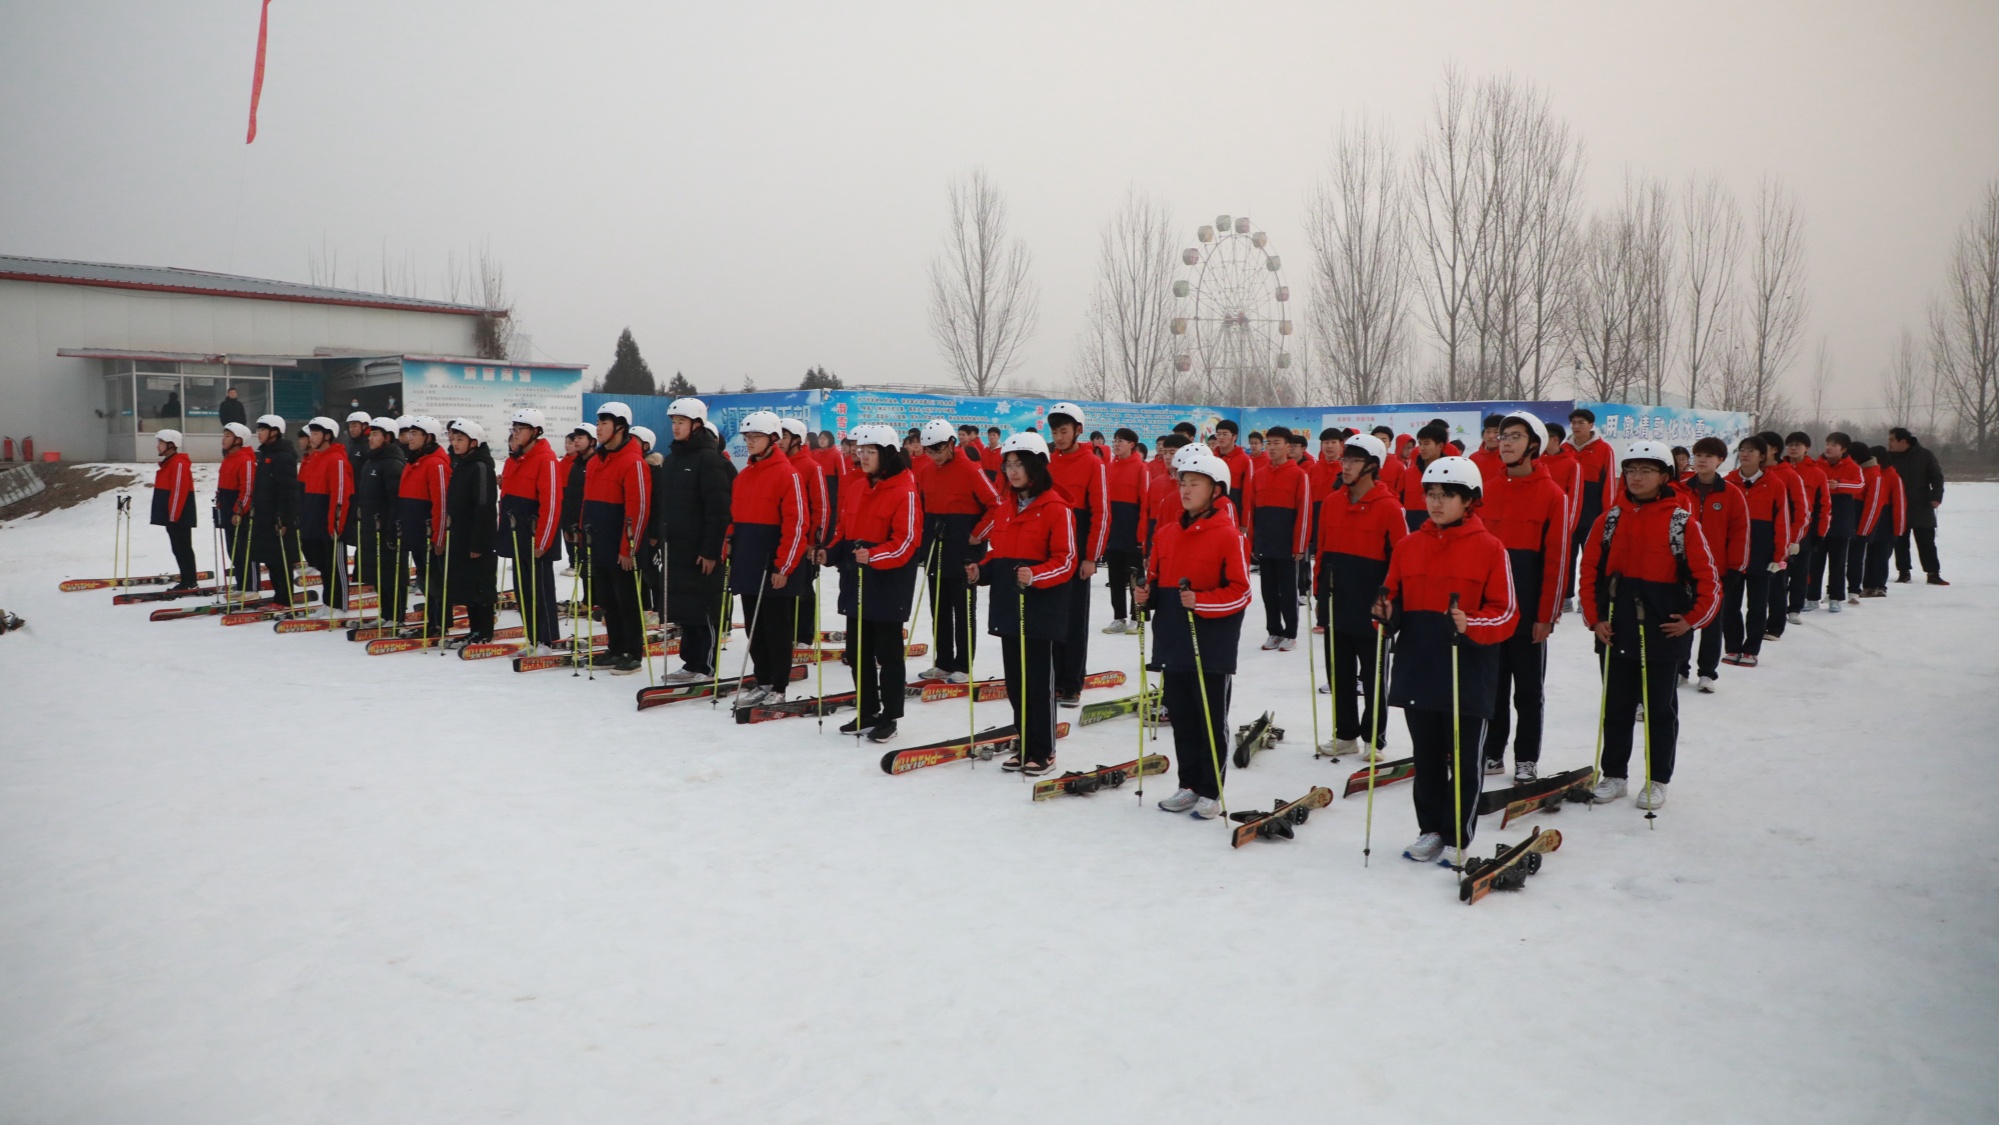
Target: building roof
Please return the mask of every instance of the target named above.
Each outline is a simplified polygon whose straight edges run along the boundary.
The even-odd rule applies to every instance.
[[[0,279],[293,302],[463,315],[507,315],[505,310],[489,310],[479,306],[350,290],[171,267],[136,266],[0,255]]]

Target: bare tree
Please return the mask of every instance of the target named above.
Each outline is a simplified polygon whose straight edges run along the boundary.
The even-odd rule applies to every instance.
[[[984,169],[975,169],[949,185],[950,220],[943,253],[932,263],[932,333],[967,394],[986,395],[995,390],[1017,361],[1021,347],[1034,332],[1038,313],[1038,291],[1030,276],[1030,257],[1023,240],[1008,237],[1007,207]]]
[[[1716,177],[1690,181],[1682,209],[1686,253],[1682,281],[1686,361],[1684,390],[1690,407],[1698,407],[1713,396],[1720,350],[1724,345],[1726,331],[1732,320],[1743,231],[1740,211],[1732,193]]]
[[[1999,180],[1987,185],[1983,198],[1953,244],[1944,294],[1933,303],[1930,314],[1930,350],[1940,392],[1955,415],[1963,436],[1974,444],[1981,456],[1990,452],[1994,429],[1999,426]]]
[[[1675,251],[1668,189],[1662,180],[1648,180],[1628,190],[1627,210],[1632,224],[1634,252],[1631,262],[1636,312],[1637,373],[1644,403],[1662,405],[1670,369],[1674,305],[1671,290]]]
[[[1421,248],[1417,270],[1425,315],[1442,355],[1439,392],[1447,400],[1462,399],[1461,388],[1471,381],[1466,362],[1472,327],[1469,305],[1479,262],[1486,199],[1478,156],[1481,128],[1476,94],[1469,79],[1454,65],[1446,69],[1442,88],[1433,100],[1430,127],[1416,150],[1413,164],[1412,213],[1415,238]]]
[[[1333,401],[1357,404],[1380,403],[1404,358],[1407,341],[1409,263],[1404,239],[1406,187],[1392,141],[1383,125],[1364,123],[1343,126],[1334,141],[1334,154],[1326,177],[1312,188],[1307,200],[1307,240],[1312,251],[1314,287],[1309,314],[1313,334],[1323,352],[1325,376]]]
[[[1808,390],[1810,403],[1810,427],[1815,430],[1825,428],[1827,404],[1834,378],[1834,366],[1826,339],[1822,336],[1815,352],[1813,370]]]
[[[1525,198],[1521,208],[1519,256],[1524,272],[1520,293],[1519,332],[1514,350],[1512,389],[1520,397],[1538,401],[1550,391],[1560,358],[1570,352],[1567,330],[1572,322],[1565,304],[1575,263],[1584,158],[1582,144],[1573,138],[1568,126],[1555,120],[1543,100],[1526,144]]]
[[[1570,281],[1570,306],[1578,392],[1607,402],[1637,398],[1657,403],[1665,379],[1667,346],[1670,336],[1670,219],[1664,186],[1656,181],[1629,182],[1619,210],[1590,217],[1574,274]]]
[[[1794,357],[1808,305],[1804,284],[1803,223],[1797,197],[1778,181],[1766,178],[1759,186],[1749,268],[1746,319],[1749,368],[1743,406],[1764,422],[1779,398],[1779,379]]]
[[[1093,338],[1079,343],[1075,378],[1079,391],[1086,386],[1097,388],[1090,397],[1137,402],[1164,401],[1173,377],[1170,327],[1174,297],[1171,290],[1176,262],[1173,215],[1168,205],[1154,201],[1135,188],[1128,188],[1125,199],[1100,233],[1098,277],[1084,333]]]

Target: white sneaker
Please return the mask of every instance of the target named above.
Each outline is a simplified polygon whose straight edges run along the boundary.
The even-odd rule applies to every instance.
[[[1516,761],[1513,777],[1515,783],[1519,784],[1534,781],[1537,776],[1537,763],[1530,761]]]
[[[1267,637],[1266,641],[1261,645],[1261,649],[1265,651],[1270,651],[1278,649],[1281,643],[1281,638],[1272,635]]]
[[[934,664],[918,674],[918,679],[929,681],[945,679],[949,673]]]
[[[1278,646],[1279,651],[1287,652],[1295,650],[1296,646],[1296,642],[1295,638],[1282,638]]]
[[[1190,814],[1197,819],[1207,820],[1215,818],[1220,813],[1220,806],[1218,800],[1202,797],[1195,801]]]
[[[749,708],[763,702],[771,696],[771,691],[766,687],[758,685],[738,694],[734,702],[735,707],[741,709]]]
[[[1645,707],[1643,703],[1640,703],[1635,710],[1634,717],[1634,723],[1641,723],[1645,722]]]
[[[1708,676],[1700,676],[1698,683],[1698,692],[1705,694],[1714,694],[1716,690],[1717,681],[1716,677]]]
[[[1503,759],[1485,759],[1484,764],[1484,774],[1488,776],[1502,775],[1505,771]]]
[[[1859,595],[1856,593],[1850,595],[1845,604],[1858,607],[1861,603]]]
[[[1843,608],[1842,603],[1836,600],[1828,600],[1825,606],[1826,610],[1831,613],[1837,613],[1842,612]]]
[[[962,672],[951,672],[945,678],[947,682],[954,684],[966,684],[970,682],[970,677],[968,673]]]
[[[1360,753],[1361,745],[1358,738],[1345,738],[1332,741],[1329,752],[1332,756],[1341,757]]]
[[[1802,616],[1801,612],[1791,612],[1786,614],[1786,619],[1789,624],[1801,624]]]
[[[1435,863],[1445,850],[1445,842],[1442,836],[1436,833],[1425,833],[1403,851],[1403,857],[1419,863]]]
[[[577,572],[573,566],[565,566],[559,573],[561,577],[574,577]]]
[[[1577,612],[1577,603],[1575,598],[1566,598],[1563,604],[1564,612]]]
[[[1638,808],[1645,810],[1655,810],[1663,807],[1666,800],[1667,783],[1653,781],[1647,783],[1642,787],[1636,802]]]
[[[1604,776],[1593,789],[1591,795],[1592,803],[1609,803],[1626,795],[1627,779]]]
[[[1157,807],[1170,813],[1181,813],[1186,812],[1193,808],[1200,799],[1192,790],[1182,788],[1171,796],[1158,802]]]
[[[1100,631],[1104,634],[1111,635],[1124,634],[1131,631],[1131,628],[1125,620],[1121,618],[1115,620]]]
[[[662,682],[669,685],[689,684],[709,681],[713,678],[711,674],[699,672],[686,668],[664,675]]]

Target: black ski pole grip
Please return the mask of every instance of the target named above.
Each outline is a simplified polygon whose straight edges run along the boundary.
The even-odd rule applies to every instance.
[[[1460,610],[1460,594],[1454,592],[1449,595],[1448,609],[1452,614]],[[1454,617],[1452,623],[1452,630],[1454,642],[1461,635]]]

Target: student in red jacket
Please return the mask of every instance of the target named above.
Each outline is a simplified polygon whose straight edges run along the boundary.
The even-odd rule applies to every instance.
[[[1144,514],[1145,529],[1144,540],[1148,555],[1157,540],[1158,528],[1167,523],[1176,521],[1183,510],[1180,499],[1176,474],[1171,471],[1171,463],[1180,450],[1192,443],[1184,434],[1175,433],[1160,437],[1159,456],[1154,460],[1165,465],[1165,470],[1148,484],[1147,508]],[[1139,579],[1142,583],[1142,571]]]
[[[729,532],[730,588],[750,620],[749,653],[756,685],[735,700],[738,710],[783,699],[790,679],[796,597],[809,593],[810,581],[798,579],[809,548],[808,503],[799,473],[780,447],[782,424],[776,413],[756,410],[743,418],[738,426],[748,451],[748,460],[735,479],[731,497],[732,525]],[[858,580],[863,614],[874,610],[865,604],[867,592],[864,578]],[[854,564],[862,566],[860,540],[855,540]],[[847,537],[866,524],[858,515]],[[883,439],[891,448],[897,443],[891,430]],[[856,628],[866,629],[864,621],[856,621]],[[897,648],[902,642],[897,626]]]
[[[1161,699],[1173,730],[1179,789],[1157,807],[1207,820],[1222,812],[1222,789],[1230,747],[1227,714],[1243,619],[1251,600],[1244,538],[1218,500],[1230,489],[1230,468],[1210,452],[1190,444],[1176,453],[1182,516],[1163,525],[1148,564],[1148,584],[1137,593],[1141,607],[1152,610],[1153,662],[1162,667]]]
[[[405,630],[410,635],[442,637],[446,622],[443,562],[446,546],[446,500],[452,470],[449,457],[440,443],[447,439],[445,426],[435,418],[418,415],[401,433],[409,457],[398,483],[398,525],[401,550],[391,569],[412,566],[425,596],[425,623]],[[385,596],[382,607],[388,621],[401,621],[400,584],[394,584],[399,592],[398,604],[390,607]]]
[[[1114,620],[1101,631],[1107,634],[1121,634],[1132,631],[1127,603],[1134,584],[1142,579],[1153,475],[1139,452],[1141,448],[1136,431],[1126,427],[1116,430],[1113,457],[1107,468],[1107,494],[1109,503],[1110,523],[1106,544],[1106,561],[1109,567],[1109,587]]]
[[[1392,458],[1375,436],[1356,434],[1341,441],[1340,476],[1316,505],[1318,565],[1317,601],[1320,619],[1326,623],[1324,646],[1328,690],[1334,699],[1334,740],[1322,749],[1337,757],[1362,752],[1362,739],[1375,740],[1365,750],[1372,761],[1387,738],[1377,725],[1374,600],[1387,575],[1394,547],[1409,533],[1399,497],[1377,479],[1380,466]]]
[[[1402,854],[1413,861],[1452,863],[1445,850],[1455,848],[1455,866],[1462,867],[1464,850],[1476,832],[1482,773],[1473,763],[1495,697],[1500,643],[1511,634],[1519,614],[1507,551],[1474,511],[1483,493],[1479,469],[1462,457],[1440,457],[1424,467],[1429,518],[1397,545],[1373,613],[1397,637],[1387,703],[1403,708],[1416,764],[1413,798],[1420,836]]]
[[[1224,418],[1217,423],[1212,440],[1211,450],[1230,470],[1232,483],[1228,491],[1229,499],[1237,511],[1241,511],[1242,497],[1257,469],[1251,455],[1237,443],[1241,428],[1236,421]]]
[[[639,547],[651,523],[652,475],[638,440],[631,435],[632,415],[629,405],[613,400],[600,405],[597,420],[597,447],[587,463],[581,521],[593,603],[602,609],[607,638],[604,658],[596,662],[616,675],[629,675],[644,666],[644,625],[639,585],[634,579]]]
[[[1766,633],[1769,639],[1781,639],[1788,623],[1787,609],[1793,570],[1802,570],[1804,561],[1798,557],[1810,522],[1810,497],[1802,474],[1784,458],[1785,440],[1775,431],[1764,431],[1755,435],[1762,439],[1767,450],[1766,470],[1783,484],[1786,495],[1787,526],[1785,530],[1786,552],[1781,561],[1785,564],[1781,575],[1774,579],[1767,616]]]
[[[1406,461],[1401,452],[1401,446],[1391,427],[1383,425],[1374,427],[1370,434],[1380,441],[1389,454],[1382,464],[1378,481],[1396,495],[1399,501],[1402,491],[1402,478],[1407,469]]]
[[[964,578],[966,564],[984,554],[984,543],[973,542],[973,532],[998,505],[998,495],[979,465],[954,438],[950,422],[934,418],[921,429],[925,460],[933,467],[921,486],[925,548],[930,568],[934,660],[918,678],[969,683],[971,670],[971,632],[976,629],[976,616]],[[977,431],[972,427],[959,427],[958,434]]]
[[[1741,604],[1750,563],[1751,543],[1749,510],[1743,490],[1718,472],[1729,451],[1719,437],[1707,436],[1697,440],[1691,450],[1693,475],[1675,490],[1686,495],[1690,508],[1698,514],[1702,531],[1720,571],[1720,608],[1716,621],[1699,630],[1698,691],[1713,694],[1718,681],[1718,669],[1725,642],[1729,653],[1741,652],[1743,627]],[[1682,677],[1687,675],[1685,652],[1681,657]]]
[[[539,410],[528,408],[512,413],[507,440],[508,454],[500,476],[499,525],[494,547],[496,556],[512,559],[516,601],[530,645],[543,652],[553,652],[559,636],[557,604],[563,594],[557,589],[553,565],[560,538],[564,469],[544,436],[545,418]]]
[[[1261,431],[1252,431],[1247,437],[1246,450],[1253,472],[1261,472],[1270,466],[1270,455],[1267,445],[1266,434]]]
[[[1297,560],[1310,549],[1312,498],[1309,481],[1303,469],[1291,460],[1290,429],[1275,425],[1266,434],[1265,447],[1268,463],[1253,477],[1243,496],[1243,509],[1248,526],[1252,556],[1257,560],[1267,637],[1261,649],[1289,651],[1295,648],[1298,626]]]
[[[1807,597],[1816,600],[1822,588],[1828,612],[1841,612],[1847,599],[1848,560],[1860,521],[1865,495],[1865,478],[1859,463],[1851,454],[1852,440],[1845,432],[1834,431],[1826,435],[1821,465],[1827,476],[1830,513],[1821,556],[1824,581],[1822,586],[1815,572]]]
[[[1717,604],[1718,570],[1698,518],[1674,500],[1669,449],[1656,441],[1635,441],[1627,447],[1622,465],[1623,500],[1592,525],[1586,541],[1578,594],[1585,624],[1595,633],[1599,655],[1606,652],[1600,775],[1591,797],[1597,804],[1618,800],[1626,791],[1637,708],[1645,703],[1647,782],[1638,796],[1638,806],[1649,811],[1662,807],[1674,771],[1678,721],[1675,647],[1680,637],[1711,622]]]
[[[779,445],[780,452],[789,459],[798,475],[806,501],[807,559],[800,572],[800,579],[808,588],[793,599],[793,638],[798,645],[817,645],[818,635],[811,599],[814,595],[810,589],[817,570],[813,561],[817,552],[829,542],[835,513],[820,462],[811,446],[811,435],[802,419],[785,418],[780,420],[783,431]]]
[[[1056,738],[1055,647],[1068,632],[1068,601],[1078,587],[1069,580],[1079,560],[1076,522],[1048,470],[1048,446],[1038,433],[1027,431],[1011,436],[997,448],[1005,483],[998,505],[974,533],[990,546],[984,560],[966,563],[966,581],[990,587],[987,618],[989,632],[1001,649],[1019,749],[1002,768],[1037,776],[1053,769]]]
[[[1481,435],[1481,445],[1470,453],[1468,459],[1479,468],[1483,479],[1491,481],[1505,471],[1505,465],[1499,453],[1500,428],[1507,416],[1495,413],[1486,416],[1483,420]],[[1538,431],[1535,436],[1536,444],[1540,443]]]
[[[1448,426],[1434,421],[1424,425],[1418,432],[1415,442],[1416,458],[1402,478],[1401,492],[1406,519],[1410,530],[1417,530],[1428,518],[1426,486],[1422,475],[1429,465],[1450,454]]]
[[[165,528],[181,578],[171,589],[175,591],[194,590],[197,584],[198,567],[192,544],[192,531],[196,523],[190,458],[179,450],[184,438],[179,430],[163,429],[156,432],[156,452],[160,459],[153,487],[150,523]]]
[[[335,440],[340,427],[331,417],[315,417],[307,424],[308,452],[298,469],[302,493],[300,547],[306,564],[320,572],[326,605],[345,610],[347,565],[341,541],[355,490],[350,461],[344,448]]]
[[[1886,597],[1891,556],[1895,542],[1907,528],[1906,491],[1898,471],[1882,447],[1870,447],[1871,458],[1878,464],[1878,479],[1875,511],[1876,518],[1868,537],[1865,561],[1865,571],[1860,596],[1870,598]]]
[[[1568,497],[1571,516],[1571,536],[1573,541],[1574,525],[1580,518],[1576,502],[1581,490],[1578,463],[1574,453],[1565,446],[1567,431],[1560,424],[1545,423],[1544,453],[1536,461],[1564,491]],[[1566,580],[1573,587],[1572,573]]]
[[[924,513],[916,482],[889,426],[868,426],[857,437],[859,467],[866,476],[866,495],[856,506],[853,526],[842,530],[842,538],[853,543],[852,559],[859,571],[856,613],[860,635],[856,644],[856,718],[838,728],[842,734],[865,734],[870,742],[883,743],[895,738],[903,712],[906,680],[904,630],[912,612],[917,581],[922,578],[919,550],[923,537]],[[978,477],[965,461],[967,474]]]
[[[1762,437],[1745,437],[1737,446],[1737,469],[1728,475],[1729,481],[1742,489],[1750,518],[1750,543],[1744,585],[1746,610],[1739,626],[1732,625],[1732,613],[1724,617],[1724,634],[1733,634],[1721,662],[1744,667],[1756,667],[1771,612],[1781,612],[1783,584],[1782,568],[1788,545],[1790,495],[1786,482],[1769,470],[1769,448]]]
[[[1793,431],[1784,438],[1785,463],[1798,477],[1803,487],[1805,499],[1797,550],[1787,566],[1787,613],[1791,622],[1799,622],[1802,612],[1818,609],[1817,599],[1809,596],[1822,563],[1824,540],[1830,521],[1830,495],[1829,480],[1821,463],[1811,455],[1812,441],[1810,435],[1802,431]]]
[[[1616,453],[1608,441],[1595,434],[1595,412],[1579,406],[1570,413],[1570,436],[1564,448],[1575,460],[1574,480],[1579,490],[1570,492],[1572,506],[1576,507],[1576,528],[1573,541],[1573,551],[1581,551],[1585,536],[1614,500],[1619,476]],[[1574,596],[1576,584],[1572,576],[1567,594]],[[1670,453],[1665,463],[1671,472]]]
[[[1863,443],[1855,442],[1850,449],[1850,458],[1858,465],[1862,482],[1856,526],[1848,549],[1846,569],[1847,605],[1858,606],[1862,598],[1872,596],[1866,580],[1867,562],[1872,539],[1880,523],[1887,497],[1881,485],[1881,471],[1877,452]]]
[[[1080,556],[1071,581],[1075,587],[1066,607],[1070,615],[1064,640],[1055,650],[1056,692],[1060,706],[1079,707],[1088,651],[1091,579],[1107,547],[1110,528],[1107,466],[1081,440],[1085,418],[1080,406],[1065,402],[1052,406],[1047,416],[1052,439],[1048,468],[1056,488],[1071,509],[1077,522],[1077,540]]]
[[[224,424],[221,439],[222,460],[218,468],[217,490],[212,513],[212,524],[224,536],[229,568],[234,572],[230,585],[233,593],[246,593],[247,555],[248,536],[236,516],[245,509],[250,491],[250,481],[254,472],[255,456],[251,448],[253,436],[247,425],[238,421]]]
[[[1538,418],[1523,411],[1501,416],[1495,453],[1500,471],[1482,476],[1483,488],[1478,513],[1487,528],[1506,547],[1519,613],[1514,630],[1500,645],[1491,722],[1487,723],[1482,754],[1486,774],[1503,773],[1506,748],[1515,710],[1519,724],[1513,735],[1516,784],[1535,779],[1542,743],[1546,642],[1561,614],[1570,531],[1567,495],[1538,463],[1542,429]]]
[[[561,525],[567,564],[561,573],[561,577],[573,577],[583,562],[581,521],[587,466],[595,448],[596,428],[594,423],[580,422],[572,427],[565,440],[565,453],[559,464],[559,478],[562,482],[561,503]]]

